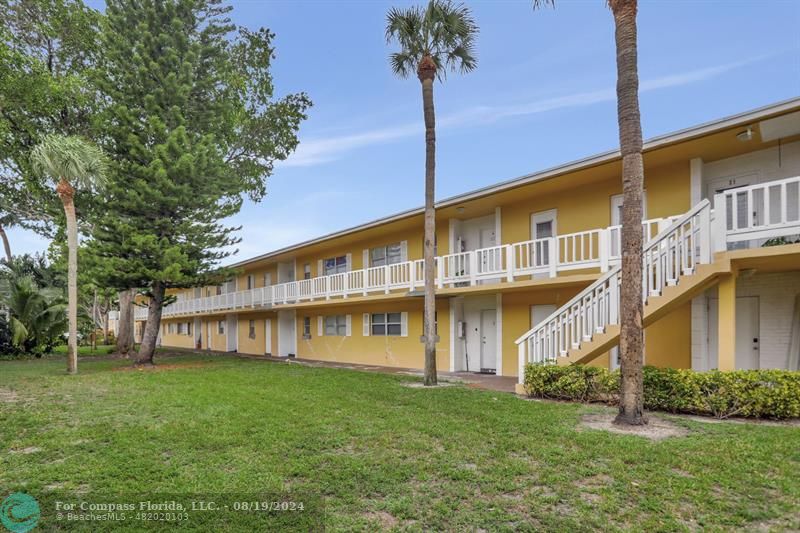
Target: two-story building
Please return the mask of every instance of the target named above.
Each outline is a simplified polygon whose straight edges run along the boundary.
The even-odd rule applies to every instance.
[[[800,99],[795,99],[658,137],[645,142],[644,254],[645,358],[646,364],[703,370],[714,368],[800,368]],[[615,368],[617,358],[621,207],[621,157],[615,150],[439,201],[436,205],[437,243],[437,363],[440,370],[482,372],[515,377],[526,362],[591,363]],[[240,275],[222,286],[196,288],[178,292],[178,301],[165,309],[160,339],[164,346],[411,368],[422,368],[422,255],[423,211],[421,207],[237,262]],[[139,309],[137,319],[146,319],[146,310]]]

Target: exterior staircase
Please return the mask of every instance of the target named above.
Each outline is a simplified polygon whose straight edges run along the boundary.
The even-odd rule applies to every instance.
[[[649,325],[712,285],[721,273],[728,272],[730,267],[725,260],[713,261],[711,237],[711,209],[709,200],[704,200],[643,245],[643,278],[644,326]],[[618,343],[619,335],[619,309],[621,266],[617,265],[540,323],[516,340],[519,352],[519,379],[522,384],[525,363],[573,364],[590,362]]]

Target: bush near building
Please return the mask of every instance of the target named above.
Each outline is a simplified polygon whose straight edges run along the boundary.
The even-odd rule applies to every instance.
[[[800,417],[800,372],[781,370],[749,370],[700,372],[684,369],[659,368],[648,366],[644,368],[644,401],[646,409],[680,413],[702,414],[722,418],[734,416],[781,419]],[[619,395],[619,371],[609,371],[603,368],[580,365],[564,366],[538,364],[526,366],[524,383],[527,393],[532,397],[587,402],[617,403]]]

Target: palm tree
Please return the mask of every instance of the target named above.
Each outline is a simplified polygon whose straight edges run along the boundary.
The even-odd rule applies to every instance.
[[[620,150],[622,158],[623,205],[621,238],[622,244],[619,353],[621,374],[619,412],[614,423],[632,425],[642,425],[647,423],[643,406],[643,333],[642,270],[643,238],[641,225],[644,172],[642,155],[643,143],[638,93],[637,34],[636,18],[638,9],[637,0],[606,0],[614,16],[617,72],[617,103]],[[534,7],[554,6],[554,0],[533,0]]]
[[[15,276],[12,272],[10,276],[0,279],[0,303],[8,315],[8,326],[11,333],[11,341],[14,346],[26,353],[32,353],[38,356],[49,352],[59,340],[67,328],[62,298],[58,289],[40,289],[30,276]]]
[[[477,65],[474,49],[474,40],[478,32],[478,28],[469,9],[462,5],[455,5],[448,0],[430,0],[425,8],[415,6],[407,9],[392,8],[387,15],[386,36],[387,42],[397,41],[401,50],[390,55],[391,68],[398,77],[407,78],[414,73],[421,82],[426,146],[425,181],[424,248],[424,331],[425,353],[424,384],[430,386],[437,384],[436,359],[434,264],[435,216],[434,202],[435,180],[435,118],[433,92],[434,79],[444,80],[447,70],[466,73],[475,69]]]
[[[73,374],[77,372],[77,263],[78,241],[77,223],[74,196],[77,190],[91,190],[100,186],[105,182],[106,160],[101,150],[94,145],[75,136],[48,135],[32,150],[31,157],[33,169],[40,174],[49,177],[56,185],[55,190],[63,204],[66,220],[68,251],[68,311],[69,327],[67,371]]]

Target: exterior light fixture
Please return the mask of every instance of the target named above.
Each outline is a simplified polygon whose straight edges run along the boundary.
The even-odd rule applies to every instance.
[[[751,127],[748,127],[747,129],[737,134],[736,137],[739,141],[743,142],[747,142],[753,139],[753,131]]]

